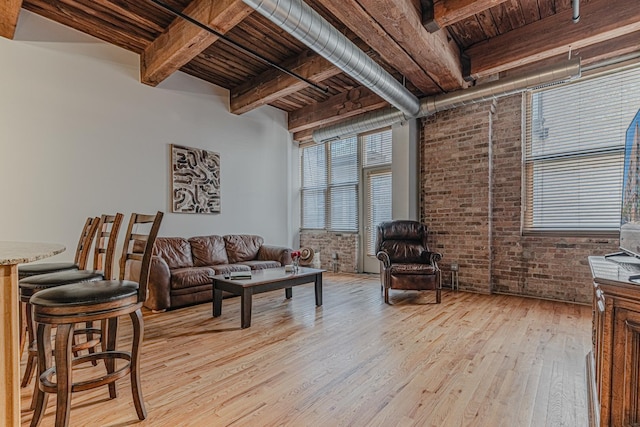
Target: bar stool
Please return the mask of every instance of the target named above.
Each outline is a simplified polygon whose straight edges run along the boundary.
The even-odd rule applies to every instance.
[[[28,264],[22,265],[18,267],[18,274],[20,280],[31,276],[62,271],[71,270],[85,269],[93,240],[96,232],[98,228],[99,218],[88,217],[86,221],[79,239],[73,262],[40,263]],[[20,334],[20,355],[24,351],[24,347],[29,330],[27,319],[27,313],[25,304],[21,304],[21,313],[19,322]],[[30,343],[32,338],[30,337]]]
[[[139,359],[144,327],[141,309],[147,295],[147,287],[153,247],[163,215],[162,211],[154,215],[132,214],[127,231],[121,258],[119,280],[109,280],[111,276],[106,276],[106,280],[66,285],[40,291],[30,298],[37,327],[38,365],[38,387],[35,395],[36,405],[31,423],[32,427],[38,426],[44,413],[49,394],[55,393],[57,397],[55,426],[68,426],[70,411],[71,393],[108,385],[110,398],[117,398],[115,382],[129,373],[134,405],[139,419],[146,419],[146,413],[140,387]],[[83,322],[107,320],[106,350],[74,358],[72,340],[75,324]],[[106,373],[97,378],[73,383],[73,367],[81,363],[104,360]],[[116,351],[118,316],[129,315],[133,326],[132,351]],[[51,363],[51,326],[56,326],[54,358],[55,364]],[[150,228],[147,234],[136,232],[143,223]],[[116,370],[117,359],[129,362]],[[125,280],[125,277],[138,277],[137,281]]]
[[[86,221],[79,239],[73,262],[60,262],[34,263],[22,265],[18,267],[18,272],[19,280],[31,276],[56,272],[60,271],[71,270],[85,269],[93,240],[98,227],[99,218],[88,217]]]
[[[20,387],[26,387],[29,383],[36,366],[37,352],[30,299],[36,292],[63,285],[104,279],[108,271],[112,271],[116,245],[119,232],[124,215],[119,212],[115,215],[102,215],[97,222],[94,233],[96,240],[94,247],[93,270],[82,269],[78,270],[65,270],[52,273],[30,276],[19,281],[20,301],[25,304],[26,326],[29,342],[27,362],[24,375]],[[88,324],[85,329],[76,330],[76,335],[85,335],[87,338],[85,342],[75,346],[74,351],[77,352],[86,349],[92,350],[100,342],[94,339],[94,335],[100,337],[101,330]],[[85,242],[85,247],[91,248],[91,242]],[[86,265],[86,258],[83,263]]]

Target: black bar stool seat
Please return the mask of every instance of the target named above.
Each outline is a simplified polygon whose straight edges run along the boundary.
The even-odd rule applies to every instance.
[[[101,280],[94,283],[78,283],[59,286],[52,288],[43,290],[38,292],[31,297],[31,304],[38,304],[40,313],[47,313],[47,308],[56,308],[55,316],[59,316],[63,317],[80,315],[84,316],[94,311],[94,306],[117,301],[135,296],[134,305],[137,301],[137,294],[139,286],[137,282],[130,281],[110,280]],[[86,310],[78,312],[77,306],[85,307]],[[98,316],[103,317],[104,312]]]
[[[32,290],[37,291],[68,284],[72,284],[90,281],[95,281],[104,279],[104,272],[96,270],[68,270],[64,271],[59,271],[52,273],[30,276],[19,281],[19,286],[21,290]]]
[[[32,276],[52,273],[55,272],[71,270],[77,270],[80,268],[78,264],[73,262],[58,262],[54,263],[42,263],[28,264],[19,267],[19,279],[21,279]]]
[[[73,262],[57,262],[37,263],[21,265],[18,268],[18,278],[21,279],[36,275],[68,270],[76,270],[85,268],[92,241],[96,233],[99,220],[99,218],[89,217],[85,223],[80,236],[76,250]]]

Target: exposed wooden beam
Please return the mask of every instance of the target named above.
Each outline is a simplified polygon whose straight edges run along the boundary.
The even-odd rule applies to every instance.
[[[640,30],[617,38],[608,40],[600,43],[576,49],[572,51],[572,57],[580,57],[582,66],[598,63],[629,54],[636,53],[640,55]],[[551,57],[539,62],[512,69],[501,73],[501,77],[520,74],[526,72],[548,65],[566,60],[567,56],[563,54]]]
[[[424,69],[388,35],[384,28],[356,1],[332,1],[323,2],[323,6],[347,26],[380,55],[382,59],[402,72],[405,77],[417,88],[425,94],[440,93],[441,89]]]
[[[364,87],[359,87],[334,96],[323,102],[312,104],[290,113],[288,117],[288,128],[290,132],[296,132],[328,125],[366,112],[382,108],[389,105],[388,103],[370,90]]]
[[[380,37],[376,35],[378,39],[376,43],[393,49],[391,57],[386,58],[381,54],[384,59],[391,64],[397,64],[397,55],[407,55],[436,83],[438,87],[446,91],[456,90],[467,86],[462,76],[459,47],[451,40],[447,40],[448,34],[444,31],[431,34],[423,27],[421,11],[412,0],[398,0],[391,2],[382,2],[378,0],[358,0],[357,2],[369,17],[383,28],[385,34]],[[351,17],[350,28],[358,34],[358,31],[371,34],[371,30],[369,26],[360,22],[354,22]],[[422,91],[426,94],[437,93],[433,91],[428,92]],[[354,3],[352,2],[331,2],[335,3]],[[370,45],[376,50],[376,46]]]
[[[507,0],[421,0],[423,25],[428,31],[433,33],[444,27],[460,21],[502,3]]]
[[[509,32],[473,46],[466,52],[471,59],[471,76],[477,78],[486,76],[562,54],[567,55],[570,49],[575,50],[640,30],[640,8],[635,0],[595,0],[582,6],[580,23],[576,24],[571,23],[572,10],[565,11]]]
[[[309,86],[307,83],[273,68],[270,68],[254,78],[231,90],[230,97],[230,111],[235,114],[241,114],[263,105],[268,104],[280,98],[301,90]],[[318,55],[306,49],[301,55],[280,64],[285,68],[311,81],[320,82],[341,73],[341,70]]]
[[[301,143],[305,143],[312,142],[312,129],[307,129],[302,131],[294,133],[293,138],[293,140],[298,142]]]
[[[21,7],[22,7],[22,0],[2,0],[0,3],[0,36],[10,39],[13,39]]]
[[[218,37],[178,17],[170,25],[166,30],[147,47],[141,55],[141,81],[147,85],[155,86],[192,59],[217,40]],[[184,9],[183,13],[223,34],[230,30],[247,16],[252,13],[252,9],[240,0],[194,0]]]

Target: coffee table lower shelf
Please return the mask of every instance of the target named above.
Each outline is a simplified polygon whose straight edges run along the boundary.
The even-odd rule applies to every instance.
[[[241,297],[241,328],[247,328],[251,326],[252,295],[275,290],[285,289],[285,297],[288,299],[292,298],[292,287],[302,284],[315,283],[315,298],[316,306],[322,306],[322,274],[324,270],[300,267],[296,273],[288,272],[283,268],[261,270],[252,272],[252,278],[236,280],[220,275],[213,276],[213,317],[220,317],[222,310],[222,290]]]

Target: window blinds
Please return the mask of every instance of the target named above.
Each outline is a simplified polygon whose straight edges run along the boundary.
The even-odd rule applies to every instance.
[[[367,224],[371,224],[367,232],[367,255],[372,256],[376,255],[375,247],[377,236],[377,225],[384,221],[390,221],[392,218],[391,190],[392,192],[392,173],[387,169],[382,171],[373,171],[367,174],[367,196],[370,201],[367,216]]]
[[[329,230],[337,231],[358,231],[358,180],[359,168],[357,138],[352,137],[344,140],[335,141],[330,143],[330,162],[329,166],[330,176],[329,194],[330,216]]]
[[[531,93],[528,97],[524,165],[525,194],[524,231],[614,231],[619,229],[623,162],[626,129],[640,107],[640,68],[636,67],[589,78],[574,83]]]
[[[391,129],[368,134],[362,136],[363,154],[363,166],[365,170],[365,189],[368,202],[365,214],[365,249],[368,256],[375,256],[375,247],[377,235],[377,225],[384,221],[392,220],[392,175],[391,171],[392,157],[392,133]]]
[[[301,149],[301,164],[302,186],[301,190],[302,216],[302,229],[321,229],[335,231],[357,232],[359,227],[359,211],[360,207],[359,190],[361,164],[365,163],[368,168],[390,166],[391,162],[391,144],[392,138],[391,129],[385,130],[319,145],[311,145]],[[382,213],[375,214],[375,219],[368,214],[367,220],[381,221],[391,219],[390,208],[386,209],[381,206],[391,203],[390,172],[386,186],[379,184],[372,195],[372,205]],[[362,150],[358,149],[361,142]]]
[[[392,133],[391,128],[385,131],[368,134],[363,136],[363,166],[367,167],[379,165],[390,165],[392,161]]]
[[[304,148],[301,153],[302,191],[302,228],[315,229],[324,229],[326,224],[326,199],[327,177],[327,161],[325,145],[315,145]]]
[[[302,151],[301,159],[302,185],[302,228],[309,229],[325,229],[335,231],[358,231],[358,178],[359,168],[357,138],[353,137],[344,140],[334,141],[330,143],[306,147]]]

